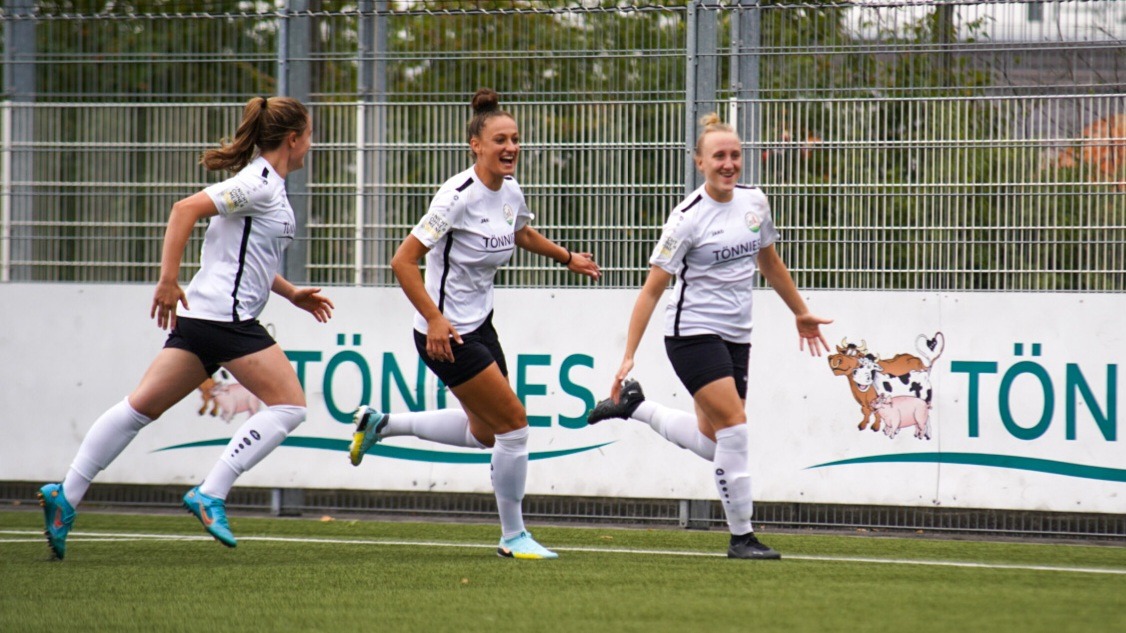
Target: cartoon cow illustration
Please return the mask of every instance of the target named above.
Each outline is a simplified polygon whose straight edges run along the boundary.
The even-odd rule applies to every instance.
[[[893,397],[881,396],[873,402],[873,408],[882,422],[884,433],[893,440],[903,427],[915,427],[915,438],[930,440],[929,411],[930,407],[924,400],[911,396],[897,396]]]
[[[878,415],[873,418],[875,399],[880,398],[910,397],[920,399],[928,408],[933,394],[929,374],[931,368],[944,349],[944,335],[938,331],[932,339],[920,334],[916,340],[916,347],[923,358],[908,354],[899,354],[887,360],[881,360],[878,355],[869,353],[865,340],[859,345],[849,344],[846,337],[837,348],[838,353],[829,356],[828,361],[833,374],[847,376],[852,395],[860,406],[863,417],[858,426],[860,430],[870,427],[874,431],[880,431],[882,421]]]
[[[837,348],[838,353],[829,356],[828,361],[832,372],[836,375],[842,375],[847,377],[852,395],[860,406],[863,416],[858,426],[858,430],[863,430],[869,426],[873,414],[872,404],[877,395],[875,390],[870,389],[872,382],[861,380],[867,384],[858,384],[855,375],[863,363],[866,367],[865,372],[875,373],[874,364],[874,357],[868,355],[866,345],[863,340],[859,346],[848,343],[846,337]],[[872,428],[876,432],[880,423],[877,418]]]
[[[877,355],[870,354],[860,358],[857,366],[852,375],[854,381],[862,391],[873,386],[878,396],[909,396],[925,400],[929,405],[932,393],[928,368],[920,358],[906,354],[900,354],[887,361],[880,360]]]

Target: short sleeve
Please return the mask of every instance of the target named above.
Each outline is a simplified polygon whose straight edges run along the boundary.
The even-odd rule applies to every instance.
[[[210,197],[220,216],[231,216],[235,217],[252,215],[267,208],[270,195],[270,188],[266,179],[262,179],[258,182],[249,181],[240,174],[221,182],[209,186],[203,190]]]
[[[755,222],[759,223],[757,231],[760,236],[760,248],[765,248],[775,243],[779,239],[779,234],[773,221],[772,214],[768,201],[764,194],[759,191],[759,197],[752,212],[755,217],[748,217],[748,225],[753,227]]]
[[[691,245],[691,223],[683,212],[674,212],[665,224],[660,238],[649,259],[650,265],[656,266],[674,276],[678,275],[684,264],[684,258]]]
[[[445,189],[439,191],[432,200],[428,211],[410,233],[420,240],[427,248],[432,248],[452,229],[457,227],[464,213],[466,206],[463,193],[453,189]]]
[[[524,197],[521,194],[514,225],[515,232],[521,230],[524,226],[528,225],[534,216],[527,207]]]

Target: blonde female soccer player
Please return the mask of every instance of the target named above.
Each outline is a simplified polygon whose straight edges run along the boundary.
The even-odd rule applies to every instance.
[[[795,315],[800,349],[808,344],[811,355],[829,349],[819,327],[832,321],[811,315],[773,245],[777,237],[767,198],[760,189],[738,184],[743,158],[740,137],[713,113],[702,120],[703,129],[695,146],[695,162],[706,183],[686,197],[671,213],[651,257],[649,275],[637,299],[629,322],[625,354],[611,387],[611,397],[599,403],[588,415],[590,425],[611,418],[633,418],[647,423],[664,438],[712,463],[716,487],[722,501],[731,535],[728,557],[773,560],[781,555],[756,539],[751,522],[753,503],[748,463],[749,443],[745,409],[752,324],[752,292],[756,270],[760,271]],[[695,416],[646,400],[638,381],[626,378],[634,367],[634,356],[658,300],[673,278],[676,284],[664,318],[666,352],[677,375],[694,398]]]

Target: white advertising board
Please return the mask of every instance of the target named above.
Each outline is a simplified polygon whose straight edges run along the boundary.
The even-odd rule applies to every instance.
[[[960,507],[1118,513],[1126,511],[1126,451],[1119,435],[1120,360],[1126,351],[1120,315],[1126,312],[1124,295],[867,292],[806,292],[812,311],[835,321],[823,330],[845,352],[830,359],[800,352],[791,314],[770,290],[757,293],[748,405],[755,498],[766,501]],[[488,452],[447,447],[407,438],[389,438],[357,468],[347,462],[351,410],[362,401],[393,412],[458,405],[419,362],[410,333],[412,309],[398,289],[328,288],[338,310],[330,323],[320,324],[275,296],[262,318],[288,353],[307,391],[309,418],[281,447],[238,482],[247,486],[489,493]],[[661,439],[641,422],[615,420],[587,428],[585,410],[607,394],[623,348],[626,324],[637,292],[629,290],[512,290],[497,291],[495,321],[506,352],[511,382],[526,406],[532,428],[528,494],[698,499],[715,498],[709,464]],[[6,284],[0,286],[0,435],[0,481],[59,481],[93,420],[133,388],[166,336],[148,319],[151,286]],[[230,437],[248,415],[228,386],[207,404],[197,391],[144,430],[97,481],[194,485],[207,473]],[[690,412],[693,404],[665,358],[660,307],[643,342],[634,374],[651,400]],[[865,416],[861,405],[882,392],[891,398]],[[867,392],[851,388],[873,381]]]

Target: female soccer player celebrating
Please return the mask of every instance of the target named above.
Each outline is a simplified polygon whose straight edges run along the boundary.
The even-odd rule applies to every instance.
[[[302,167],[311,143],[312,124],[306,107],[295,99],[255,97],[245,105],[241,122],[231,143],[205,152],[200,161],[207,169],[237,172],[234,176],[173,204],[163,243],[160,277],[150,310],[160,328],[172,328],[166,342],[132,394],[99,417],[84,438],[63,482],[42,486],[40,496],[45,513],[47,539],[53,553],[62,560],[77,508],[94,477],[119,455],[139,431],[193,391],[221,365],[267,407],[247,419],[203,482],[183,496],[183,503],[213,537],[231,548],[237,544],[226,517],[225,500],[237,477],[262,460],[306,418],[305,398],[293,367],[283,351],[257,320],[272,290],[326,323],[334,305],[315,288],[296,288],[279,274],[282,256],[294,237],[295,217],[285,191],[285,176]],[[199,269],[185,292],[177,283],[182,255],[196,222],[209,217]]]
[[[811,315],[773,245],[777,236],[766,197],[760,189],[737,184],[742,165],[741,139],[713,113],[702,119],[703,130],[695,147],[695,163],[706,181],[673,210],[650,260],[651,269],[631,314],[624,357],[611,387],[611,397],[599,403],[587,416],[591,425],[609,418],[633,418],[647,423],[665,439],[713,463],[715,482],[723,503],[731,535],[728,556],[734,558],[780,559],[780,554],[757,540],[751,522],[753,506],[748,465],[749,443],[745,409],[752,320],[752,291],[756,266],[795,315],[801,349],[808,343],[811,355],[829,349],[819,327],[832,321]],[[634,356],[658,300],[674,276],[677,280],[666,312],[665,347],[675,372],[694,398],[696,416],[645,400],[637,380],[626,380],[634,365]]]
[[[468,125],[468,142],[475,159],[474,165],[445,182],[434,197],[428,211],[401,244],[391,262],[400,286],[417,311],[414,322],[414,339],[421,358],[461,402],[462,408],[426,412],[386,414],[362,405],[355,413],[356,427],[350,453],[351,462],[358,466],[369,448],[385,437],[408,435],[448,445],[481,449],[492,447],[491,472],[503,533],[497,551],[499,556],[526,559],[557,558],[556,554],[538,544],[525,529],[522,513],[528,458],[528,426],[525,410],[509,384],[505,357],[492,323],[495,270],[509,261],[516,246],[559,262],[573,272],[598,279],[601,272],[589,253],[574,253],[544,237],[528,224],[532,217],[519,186],[513,177],[520,149],[518,126],[511,114],[499,108],[497,92],[481,88],[472,99],[473,116]],[[426,257],[425,280],[417,262]]]

